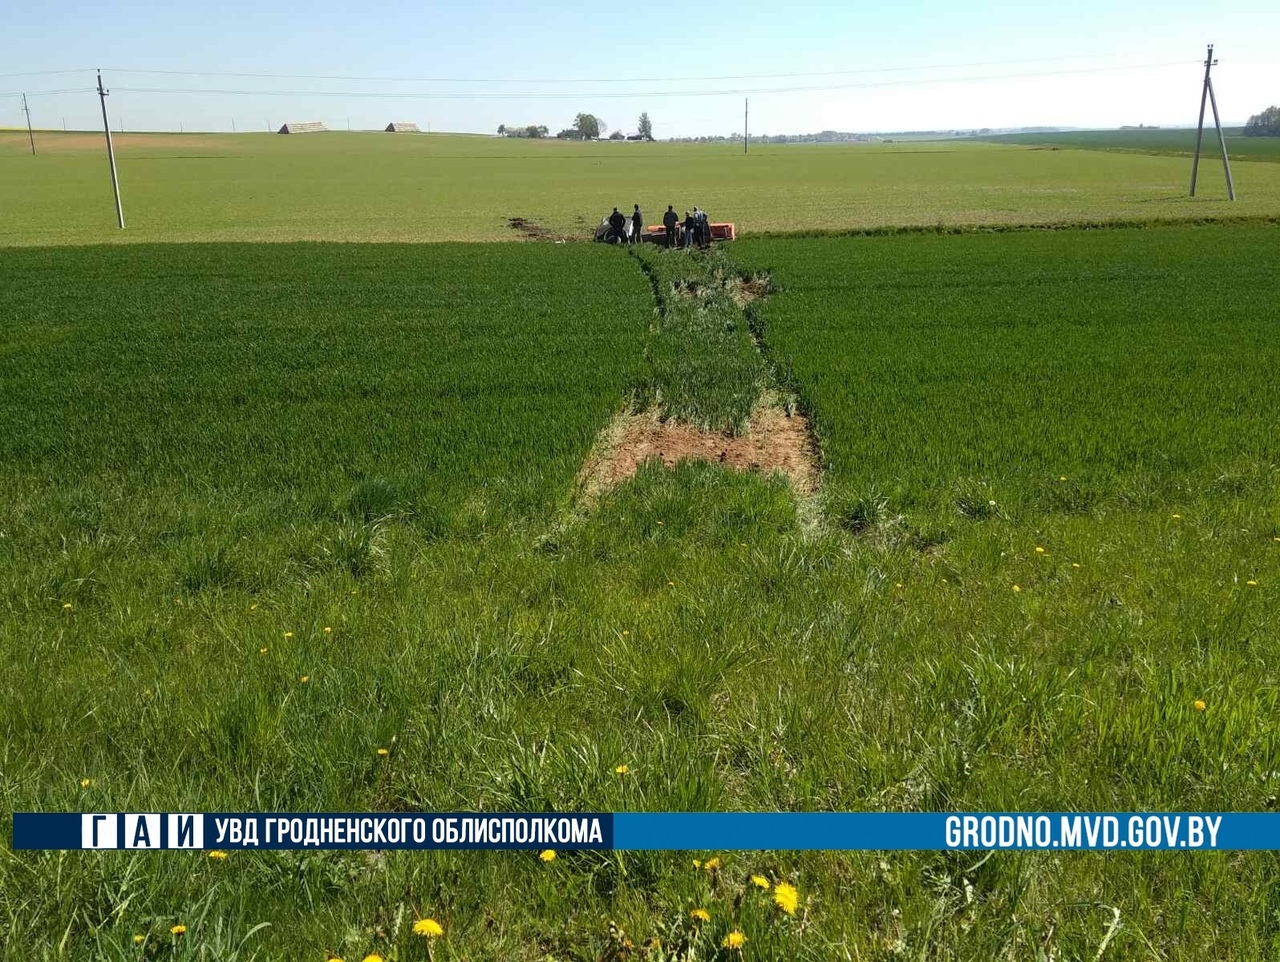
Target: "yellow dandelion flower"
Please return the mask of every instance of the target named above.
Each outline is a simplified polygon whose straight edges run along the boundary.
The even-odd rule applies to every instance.
[[[704,908],[695,908],[690,913],[690,917],[694,920],[704,922],[710,922],[711,918],[710,913]]]
[[[268,651],[268,647],[263,647],[259,648],[259,653],[262,654],[266,654]]]
[[[1255,580],[1249,580],[1245,583],[1249,586],[1255,586],[1257,585],[1257,581]]]
[[[1207,706],[1205,701],[1200,699],[1194,700],[1193,706],[1196,711],[1201,712],[1205,711]]]
[[[750,878],[750,882],[762,890],[767,890],[771,887],[768,879],[760,875],[752,875]]]
[[[548,863],[554,861],[558,854],[553,850],[548,849],[540,852],[539,857],[543,862]]]
[[[208,852],[208,858],[219,861],[224,860],[228,857],[228,852],[221,850],[212,850]]]
[[[901,589],[904,587],[902,583],[898,582],[900,583],[895,583],[895,588],[897,589]]]
[[[694,858],[696,859],[692,859],[692,863],[694,868],[699,870],[702,866],[701,860]]]
[[[308,683],[310,679],[310,675],[302,675],[299,679],[299,683]]]
[[[326,962],[344,962],[340,957],[332,955],[327,957]]]
[[[1067,477],[1064,475],[1060,475],[1058,480],[1061,482],[1062,481],[1066,481]]]
[[[719,869],[721,865],[721,860],[717,857],[713,857],[704,863],[703,868],[708,871],[715,871]]]
[[[1171,514],[1171,518],[1176,520],[1180,520],[1182,516],[1180,514],[1174,513],[1175,514]]]
[[[257,603],[255,603],[251,605],[249,610],[255,610],[259,607]]]
[[[376,953],[371,953],[364,958],[361,962],[384,962],[383,957]]]
[[[389,755],[389,749],[384,747],[379,747],[376,751],[377,756],[385,757]]]
[[[628,636],[629,634],[629,630],[623,630],[622,633],[623,636]]]
[[[615,767],[615,773],[619,775],[625,775],[629,773],[629,767],[625,764],[620,764]]]
[[[72,604],[68,602],[63,604],[63,610],[71,610],[73,606]]]
[[[1040,554],[1046,554],[1046,549],[1041,546],[1035,546],[1035,553]]]
[[[414,934],[420,935],[429,938],[435,938],[443,935],[444,931],[440,923],[435,920],[430,918],[416,920],[414,924],[413,929]]]
[[[186,925],[178,924],[171,927],[170,932],[176,936],[180,936],[186,932]]]
[[[289,639],[293,637],[293,632],[289,631],[285,631],[282,636],[286,639]]]
[[[1080,569],[1081,567],[1082,566],[1078,563],[1072,563],[1071,566],[1074,569]]]
[[[1022,590],[1021,586],[1015,583],[1012,587],[1012,591],[1015,593],[1020,593]]]
[[[788,915],[793,915],[798,905],[798,891],[792,884],[781,882],[775,886],[773,899],[776,906]]]
[[[85,777],[80,780],[80,788],[89,788],[93,783],[93,779]]]
[[[329,634],[332,632],[332,628],[328,626],[327,626],[323,628],[323,632],[327,634]]]
[[[747,937],[739,930],[734,930],[727,934],[722,941],[722,947],[732,949],[741,949],[747,941]]]
[[[656,523],[661,526],[664,525],[664,521],[660,520],[659,519]]]
[[[140,944],[144,942],[146,937],[142,934],[135,934],[132,938],[133,943],[136,945]]]
[[[676,582],[672,581],[668,581],[668,586],[674,587]],[[1280,540],[1280,539],[1276,539],[1276,540]]]

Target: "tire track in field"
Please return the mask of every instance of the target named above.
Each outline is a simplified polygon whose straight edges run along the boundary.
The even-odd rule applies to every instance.
[[[822,485],[817,445],[808,418],[799,410],[794,393],[783,390],[765,351],[761,326],[749,313],[752,304],[768,296],[772,288],[767,274],[743,274],[721,250],[709,252],[662,252],[656,262],[634,253],[653,286],[659,321],[651,333],[651,341],[670,337],[676,343],[659,346],[696,356],[708,344],[696,342],[710,333],[720,336],[717,325],[727,318],[750,337],[751,349],[758,357],[759,380],[744,423],[716,431],[667,412],[670,401],[660,390],[619,412],[600,434],[578,477],[575,501],[588,509],[600,496],[635,475],[644,464],[656,460],[669,469],[683,461],[703,461],[734,470],[783,475],[792,488],[804,516],[816,513],[807,509]],[[682,266],[679,278],[665,276],[663,257],[696,258]],[[716,385],[691,377],[690,382],[712,394]],[[697,396],[683,399],[685,408],[699,409]]]

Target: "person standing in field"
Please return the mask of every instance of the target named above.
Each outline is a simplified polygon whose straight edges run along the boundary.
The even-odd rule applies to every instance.
[[[686,210],[683,226],[683,246],[687,248],[692,245],[696,223],[692,214]]]
[[[633,243],[640,243],[643,224],[643,219],[641,211],[636,203],[631,219],[632,229],[631,239]]]
[[[666,234],[666,245],[669,249],[675,245],[676,236],[676,232],[679,222],[679,217],[674,211],[672,205],[668,205],[667,209],[663,216],[663,223]]]
[[[615,206],[607,221],[620,242],[625,241],[626,237],[625,229],[626,227],[626,219]]]
[[[695,228],[694,233],[695,244],[700,247],[706,247],[709,241],[708,232],[708,226],[705,212],[696,206],[694,210]]]

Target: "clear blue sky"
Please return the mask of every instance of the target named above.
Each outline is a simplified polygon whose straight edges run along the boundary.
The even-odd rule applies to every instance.
[[[545,123],[553,133],[585,110],[630,133],[641,110],[649,111],[659,137],[741,131],[744,89],[750,93],[752,133],[799,133],[827,128],[859,131],[1053,125],[1187,124],[1196,121],[1204,45],[1213,41],[1222,60],[1214,78],[1225,120],[1239,121],[1280,99],[1280,4],[1272,0],[1135,2],[1085,0],[1053,6],[1003,1],[974,6],[943,0],[878,4],[704,0],[684,3],[570,2],[527,4],[489,0],[454,3],[317,1],[311,4],[102,2],[38,3],[5,8],[0,94],[28,90],[37,126],[87,128],[101,124],[96,99],[90,92],[33,95],[37,91],[92,87],[92,73],[12,77],[19,72],[104,67],[112,122],[130,129],[258,129],[290,120],[322,120],[332,127],[379,128],[392,119],[414,121],[435,130],[491,132],[500,124]],[[167,75],[125,72],[157,70],[398,78],[368,81]],[[0,96],[0,126],[23,124],[20,99]],[[712,81],[726,75],[819,74],[829,75]],[[503,81],[496,83],[425,82],[401,78],[443,78]],[[203,88],[207,93],[147,92],[139,88]],[[844,88],[766,93],[772,87]]]

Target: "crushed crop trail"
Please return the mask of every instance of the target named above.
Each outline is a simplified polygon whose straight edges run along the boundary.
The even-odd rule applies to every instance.
[[[821,477],[808,420],[797,408],[794,395],[779,388],[779,380],[763,353],[760,327],[752,322],[749,306],[770,291],[766,274],[744,275],[720,248],[692,253],[642,247],[633,252],[653,287],[657,309],[646,350],[647,372],[634,393],[631,407],[619,413],[601,436],[579,475],[579,501],[589,504],[603,492],[634,476],[647,461],[657,460],[669,469],[684,461],[704,461],[737,470],[783,475],[801,499],[815,494]]]

